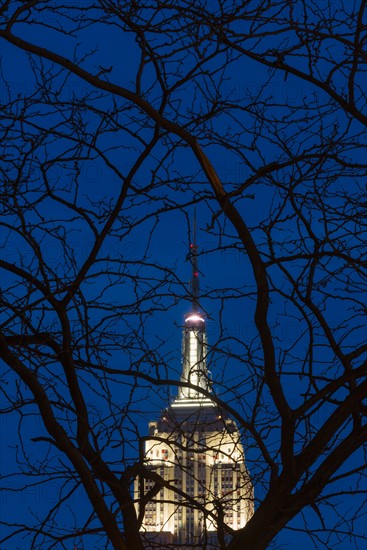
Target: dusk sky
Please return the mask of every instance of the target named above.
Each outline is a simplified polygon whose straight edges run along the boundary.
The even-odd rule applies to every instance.
[[[179,86],[165,112],[166,117],[195,134],[248,228],[268,267],[270,298],[268,320],[274,341],[279,378],[283,374],[284,393],[292,409],[300,406],[311,386],[302,376],[311,361],[320,379],[329,380],[340,375],[339,358],[288,277],[272,258],[301,257],[284,264],[303,285],[309,268],[307,254],[312,255],[318,239],[326,249],[363,253],[362,235],[353,235],[353,206],[341,206],[349,191],[351,200],[363,185],[364,157],[362,125],[329,100],[323,91],[293,75],[274,71],[234,51],[228,63],[221,52],[205,63],[205,70],[215,75]],[[189,249],[193,218],[196,211],[201,307],[206,316],[209,347],[208,364],[215,394],[251,423],[253,408],[260,394],[264,404],[256,422],[276,462],[279,458],[280,429],[268,388],[260,391],[263,354],[255,323],[256,287],[251,261],[233,225],[225,218],[207,178],[192,150],[182,139],[165,132],[134,175],[121,214],[108,235],[82,287],[83,296],[71,316],[76,341],[84,342],[78,310],[82,311],[95,331],[90,355],[83,349],[79,358],[115,369],[139,369],[153,377],[178,380],[181,372],[181,333],[184,316],[190,309],[190,272]],[[3,158],[12,158],[7,169],[12,179],[19,172],[30,197],[25,216],[39,242],[49,275],[65,282],[84,264],[95,240],[88,218],[101,230],[125,179],[154,131],[154,122],[123,98],[98,90],[77,76],[51,68],[50,61],[26,53],[1,35],[1,102],[4,107],[13,101],[14,121],[7,110],[2,122]],[[51,29],[58,17],[54,12],[40,12],[37,25],[15,24],[14,34],[70,59],[80,59],[80,67],[133,91],[141,52],[133,36],[115,26],[102,23],[70,32],[76,23],[62,17],[63,33]],[[116,438],[105,451],[118,470],[137,458],[136,426],[141,435],[147,434],[147,425],[176,395],[178,390],[141,381],[133,393],[133,378],[116,377],[116,383],[107,382],[113,405],[109,410],[95,380],[84,378],[84,389],[92,410],[106,420],[131,406],[124,432],[125,441],[121,449]],[[322,314],[335,332],[335,340],[347,354],[365,339],[365,323],[357,309],[363,300],[358,274],[344,277],[341,259],[336,256],[314,271],[320,301]],[[30,512],[46,510],[56,501],[61,477],[54,482],[3,495],[2,507],[3,521],[30,522]],[[1,259],[41,276],[31,244],[16,230],[16,214],[4,210]],[[317,512],[309,506],[289,522],[268,548],[308,550],[311,546],[306,526],[323,529]],[[270,474],[253,436],[242,427],[247,464],[254,479],[256,506],[263,500]],[[162,57],[167,52],[167,81],[172,84],[179,75],[190,73],[192,53],[171,53],[183,37],[150,37]],[[2,474],[13,471],[18,448],[18,415],[12,412],[2,423]],[[44,457],[45,443],[30,444],[30,440],[45,433],[33,402],[29,403],[30,416],[24,419],[28,464],[22,459],[25,471]],[[352,504],[361,503],[352,527],[365,533],[364,494],[349,492],[349,479],[326,490],[337,493],[339,484],[347,493],[335,496],[347,518]],[[48,180],[61,194],[85,209],[85,217],[48,197],[36,204],[44,174],[39,166],[46,167]],[[157,110],[161,104],[160,89],[152,65],[147,64],[141,82],[142,94]],[[73,515],[87,516],[87,500],[79,488],[58,521],[68,523]],[[296,163],[278,170],[269,180],[265,175],[236,196],[236,191],[265,165],[287,162],[288,157]],[[46,315],[37,304],[28,318],[44,332],[46,325],[59,331],[57,317],[50,309]],[[342,550],[358,548],[341,534],[320,543],[319,548]],[[225,107],[206,123],[205,114],[215,108],[218,89],[225,104],[242,106],[240,110]],[[321,425],[332,412],[335,402],[331,400],[315,411],[315,424]],[[18,488],[29,477],[20,473],[4,480],[4,486]],[[49,93],[32,95],[38,84],[35,73],[49,80]],[[361,465],[361,449],[344,464],[337,474]],[[27,550],[19,533],[4,550]],[[16,396],[17,384],[4,368],[3,383]],[[11,287],[16,278],[10,271],[2,273],[2,285]],[[325,223],[323,210],[315,189],[324,197],[331,218]],[[324,79],[331,66],[324,56],[317,66]],[[50,359],[49,384],[62,372]],[[331,505],[322,509],[325,524],[335,518]],[[59,243],[61,231],[72,252],[69,258]],[[49,461],[60,467],[62,460],[54,448]],[[308,166],[304,158],[320,155],[324,159]],[[5,302],[2,327],[6,326],[11,316]],[[95,547],[75,541],[79,550],[90,550]],[[26,285],[14,291],[14,301],[25,292]],[[299,179],[293,198],[286,189]],[[299,70],[308,68],[304,56],[299,56]],[[70,8],[66,15],[78,19],[82,14]],[[294,199],[304,217],[293,214]],[[68,396],[63,382],[59,385],[60,396]],[[335,79],[342,87],[344,75],[337,73]],[[308,219],[316,239],[305,229]],[[10,330],[21,327],[21,315]],[[342,399],[345,386],[332,399]],[[269,49],[273,36],[263,39]],[[39,289],[28,298],[37,301]],[[303,434],[295,447],[301,450]],[[10,406],[3,397],[3,408]]]

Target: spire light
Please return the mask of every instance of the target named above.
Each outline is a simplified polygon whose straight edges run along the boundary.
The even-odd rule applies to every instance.
[[[185,322],[196,322],[200,321],[201,322],[205,322],[204,318],[197,314],[192,314],[187,317],[186,316]]]

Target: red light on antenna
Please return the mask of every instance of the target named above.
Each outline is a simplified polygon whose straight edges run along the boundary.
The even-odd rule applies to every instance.
[[[194,276],[197,277],[198,276],[198,272],[194,272]]]
[[[192,244],[190,244],[190,248],[193,248],[195,246]]]

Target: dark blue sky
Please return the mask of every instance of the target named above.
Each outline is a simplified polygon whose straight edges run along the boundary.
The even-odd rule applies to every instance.
[[[180,370],[181,324],[189,306],[190,264],[188,260],[189,223],[197,206],[201,306],[207,315],[211,370],[216,394],[249,420],[259,390],[263,357],[254,321],[256,286],[249,258],[233,227],[223,218],[213,191],[191,150],[176,137],[163,136],[135,176],[120,218],[101,250],[102,263],[96,263],[83,289],[84,299],[95,304],[87,314],[95,327],[104,316],[111,315],[111,325],[105,320],[93,359],[99,356],[109,367],[126,369],[140,359],[144,371],[178,379]],[[361,170],[344,166],[339,160],[363,164],[361,128],[320,90],[294,76],[275,72],[235,52],[228,63],[221,53],[205,65],[208,74],[221,67],[212,79],[206,75],[179,87],[166,111],[168,118],[182,124],[197,136],[228,192],[234,192],[262,166],[293,159],[294,164],[276,172],[272,179],[260,178],[234,200],[264,258],[290,256],[289,271],[304,286],[310,266],[305,259],[294,260],[297,254],[313,253],[314,242],[286,192],[299,177],[294,198],[322,245],[358,254],[359,241],[353,234],[352,200],[361,186]],[[62,197],[72,197],[76,180],[80,184],[76,202],[89,210],[99,228],[122,183],[112,166],[126,176],[154,129],[151,121],[126,101],[95,90],[77,77],[55,72],[49,87],[60,95],[40,97],[28,103],[25,113],[26,140],[15,131],[21,147],[6,143],[3,149],[14,161],[9,172],[16,171],[24,157],[30,194],[42,177],[38,162],[46,162],[49,178]],[[318,323],[293,290],[289,279],[276,264],[269,268],[271,302],[268,316],[275,344],[278,373],[282,373],[285,394],[292,408],[299,406],[309,388],[308,379],[299,373],[307,371],[311,353],[318,376],[332,379],[340,374],[339,364]],[[68,58],[81,58],[96,48],[95,52],[79,64],[93,72],[111,67],[107,80],[133,90],[140,56],[136,41],[120,28],[101,23],[75,32],[75,36],[57,32],[39,24],[53,25],[56,13],[42,13],[37,25],[16,25],[13,32],[38,45],[48,47]],[[316,268],[317,303],[345,353],[364,340],[365,326],[350,296],[360,289],[358,269],[345,277],[341,261],[337,257]],[[94,240],[87,222],[49,199],[27,213],[27,222],[36,226],[43,215],[47,228],[62,226],[75,261],[69,265],[55,235],[35,227],[34,234],[41,240],[43,257],[53,274],[65,279],[85,261]],[[8,103],[8,85],[21,110],[23,96],[31,95],[36,85],[32,63],[38,75],[50,68],[1,39],[2,70],[1,103]],[[145,435],[147,419],[152,419],[169,401],[169,390],[144,384],[134,395],[133,413],[125,425],[125,458],[132,459],[136,449],[133,421]],[[29,519],[29,510],[46,507],[56,499],[52,484],[3,497],[3,514]],[[323,528],[315,510],[306,509],[305,518],[297,516],[277,538],[273,548],[309,550],[308,528]],[[164,36],[150,36],[158,51],[172,58],[166,64],[169,84],[191,69],[193,51],[172,53],[182,38],[177,32],[176,41],[164,43]],[[279,424],[269,392],[265,389],[257,426],[278,461]],[[36,265],[28,244],[9,228],[4,234],[2,260],[32,268]],[[261,501],[269,474],[253,438],[244,430],[248,464],[255,481],[255,496]],[[4,472],[13,469],[17,438],[15,414],[2,424],[11,446],[2,446]],[[142,80],[143,95],[158,109],[160,90],[151,65],[146,68]],[[131,387],[123,380],[108,384],[114,400],[114,413],[128,404]],[[229,105],[210,122],[197,120],[214,105],[220,77],[221,96]],[[103,416],[106,404],[92,381],[89,390],[85,378],[85,387],[91,407]],[[318,546],[338,549],[357,548],[340,534]],[[336,496],[346,519],[360,494]],[[25,428],[28,440],[43,431],[38,419],[31,415]],[[31,138],[52,129],[32,160],[27,154],[33,146]],[[321,426],[334,407],[326,402],[314,416],[314,426]],[[44,448],[29,446],[29,464],[38,461]],[[106,265],[113,272],[115,260],[124,265],[124,272],[108,276],[102,271]],[[294,157],[319,153],[324,160],[294,162]],[[326,55],[317,68],[324,79],[330,68]],[[97,146],[111,165],[107,165],[90,145],[98,132]],[[336,519],[331,506],[324,508],[325,524]],[[361,499],[361,512],[352,529],[364,529]],[[346,465],[352,469],[360,464],[360,453]],[[113,443],[106,454],[119,463]],[[326,206],[323,210],[316,194],[323,191]],[[143,342],[134,348],[133,329]],[[72,498],[77,504],[84,499],[77,491]],[[71,110],[70,100],[81,101],[77,109]],[[306,68],[304,57],[300,54],[298,68]],[[4,274],[3,285],[11,284],[11,275]],[[74,313],[75,332],[80,331],[78,316]],[[105,112],[114,112],[112,120],[102,119]],[[336,75],[336,83],[343,84],[343,73]],[[110,331],[107,345],[103,338],[103,330]],[[71,511],[65,511],[64,522],[70,521]],[[4,550],[26,549],[21,544]],[[146,357],[142,359],[141,345],[146,346]],[[299,426],[300,442],[306,428]],[[327,208],[330,218],[327,223],[323,217]],[[19,477],[5,482],[19,484]],[[272,37],[263,40],[268,49]],[[100,350],[109,345],[108,354]],[[269,246],[270,233],[274,249]]]

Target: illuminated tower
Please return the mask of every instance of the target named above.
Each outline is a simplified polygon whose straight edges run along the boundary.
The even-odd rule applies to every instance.
[[[199,307],[199,276],[197,260],[197,250],[194,224],[194,240],[190,247],[192,270],[192,309],[185,317],[182,341],[182,365],[181,384],[177,397],[161,415],[159,420],[149,422],[149,436],[145,439],[144,462],[151,474],[151,479],[136,480],[135,487],[138,513],[145,506],[142,527],[147,549],[162,548],[190,548],[210,549],[219,548],[218,538],[230,536],[230,530],[242,529],[254,512],[253,488],[249,473],[245,465],[244,453],[239,431],[233,419],[220,409],[212,399],[211,384],[206,363],[207,351],[205,317]],[[223,531],[218,527],[223,521],[228,528]],[[156,473],[165,481],[160,486]]]

